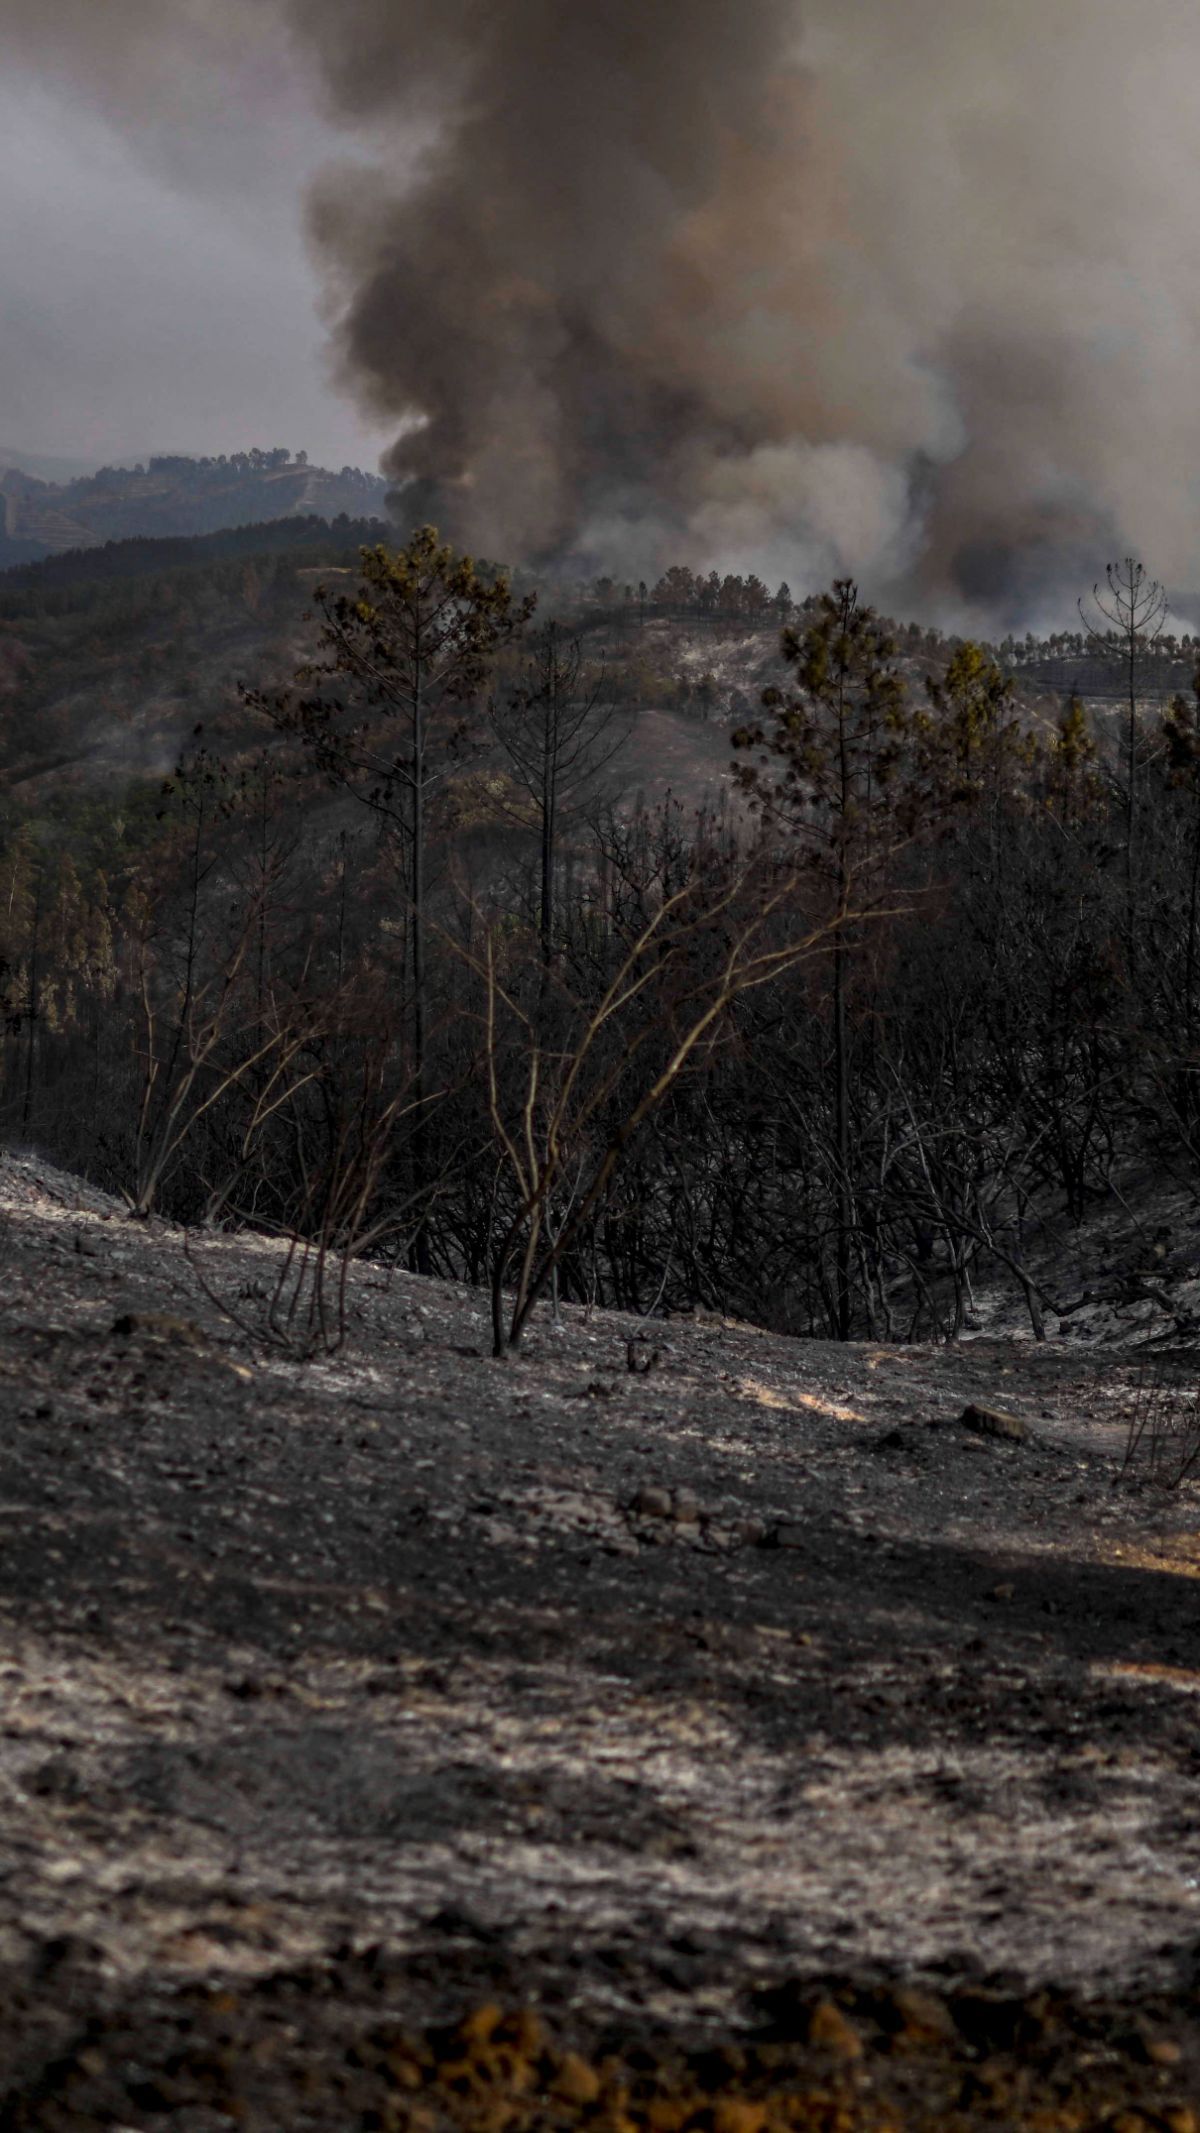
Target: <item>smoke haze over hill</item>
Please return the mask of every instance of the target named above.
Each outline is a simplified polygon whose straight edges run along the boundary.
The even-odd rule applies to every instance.
[[[794,580],[846,567],[884,596],[1009,620],[1034,618],[1128,544],[1175,584],[1189,583],[1200,515],[1195,486],[1198,231],[1191,144],[1200,112],[1200,22],[1180,0],[1136,12],[1104,0],[947,11],[941,0],[840,9],[830,0],[668,0],[565,7],[550,0],[345,0],[271,0],[251,17],[225,3],[115,6],[57,9],[52,30],[29,0],[3,0],[0,23],[26,63],[90,76],[92,91],[186,185],[207,157],[234,169],[254,155],[204,88],[219,65],[241,71],[266,119],[294,106],[305,74],[360,162],[319,176],[308,212],[334,324],[340,376],[364,410],[396,428],[387,470],[415,487],[407,505],[489,551],[651,571],[669,556],[738,561]]]

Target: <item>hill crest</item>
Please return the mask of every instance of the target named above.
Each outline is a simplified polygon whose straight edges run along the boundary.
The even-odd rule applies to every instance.
[[[206,458],[162,454],[130,467],[109,467],[65,481],[47,481],[19,466],[0,463],[0,570],[112,541],[147,536],[194,536],[257,522],[308,517],[366,516],[382,512],[387,486],[382,478],[345,465],[339,472],[309,465],[306,454],[281,447],[266,451],[257,448]]]

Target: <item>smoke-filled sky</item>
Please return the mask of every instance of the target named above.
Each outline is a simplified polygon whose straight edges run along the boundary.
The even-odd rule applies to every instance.
[[[942,616],[1037,621],[1129,547],[1188,595],[1200,527],[1200,179],[1200,19],[1191,0],[856,0],[220,0],[3,0],[0,444],[75,452],[287,442],[339,463],[386,445],[388,471],[415,486],[406,506],[492,554],[562,556],[639,575],[671,560],[754,568],[799,587],[848,569],[883,599]]]

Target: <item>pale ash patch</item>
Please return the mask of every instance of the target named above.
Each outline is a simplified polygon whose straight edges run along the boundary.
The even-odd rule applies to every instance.
[[[467,1289],[355,1267],[346,1351],[303,1365],[259,1343],[203,1296],[177,1230],[128,1222],[116,1205],[25,1157],[0,1161],[6,1278],[0,1328],[0,1952],[18,1962],[64,1935],[106,1974],[129,1980],[261,1976],[347,1944],[384,1943],[432,2006],[514,1962],[529,1995],[563,1993],[600,2012],[636,2006],[729,2026],[754,1982],[808,1967],[885,1964],[936,1974],[1008,1967],[1031,1981],[1169,1980],[1200,1932],[1200,1838],[1193,1807],[1200,1495],[1114,1488],[1120,1408],[1136,1368],[1121,1350],[979,1338],[957,1351],[789,1342],[725,1322],[655,1326],[660,1363],[644,1378],[625,1367],[632,1321],[573,1308],[534,1329],[527,1359],[497,1366],[484,1353],[482,1300]],[[281,1261],[274,1239],[192,1237],[213,1289],[252,1283]],[[971,1437],[956,1420],[972,1401],[1020,1413],[1041,1442],[1018,1445]]]

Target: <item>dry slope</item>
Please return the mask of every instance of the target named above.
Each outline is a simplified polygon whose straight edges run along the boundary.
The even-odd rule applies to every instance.
[[[1113,1487],[1125,1364],[1061,1343],[978,1342],[960,1351],[857,1349],[777,1340],[729,1323],[653,1326],[570,1309],[509,1366],[489,1361],[479,1296],[367,1265],[355,1271],[347,1353],[307,1367],[271,1352],[215,1310],[204,1288],[253,1314],[276,1248],[244,1237],[183,1242],[28,1159],[0,1163],[0,1972],[0,2089],[16,2125],[399,2124],[430,2069],[484,2052],[455,2089],[459,2117],[496,2074],[484,2032],[422,2047],[404,2075],[393,2029],[455,2019],[486,2002],[534,2006],[591,2059],[650,2040],[639,2078],[671,2090],[658,2133],[692,2116],[684,2054],[776,2035],[852,2086],[845,2125],[885,2123],[898,1978],[928,1994],[928,2081],[909,2072],[908,2123],[975,2123],[937,2116],[974,2069],[1031,2035],[1070,2035],[1069,2072],[1045,2075],[1061,2106],[1077,2078],[1185,2121],[1194,2086],[1200,1937],[1198,1501]],[[617,2109],[612,2070],[565,2097],[541,2045],[502,2060],[524,2099],[479,2118],[492,2128]],[[1033,1432],[1022,1444],[959,1426],[968,1402],[1016,1410]],[[743,2096],[784,2076],[735,2051],[728,2076]]]

